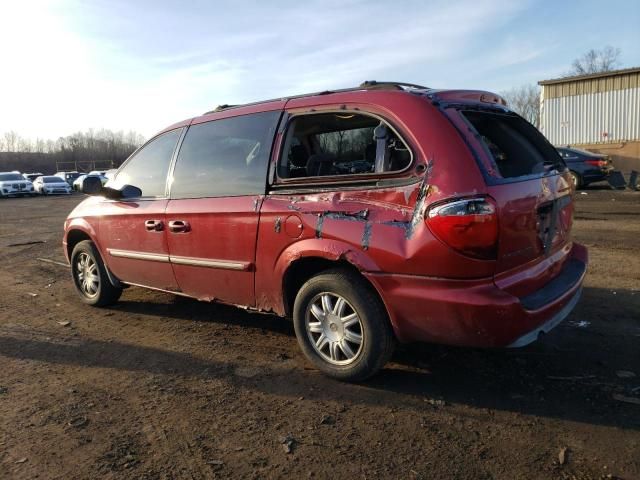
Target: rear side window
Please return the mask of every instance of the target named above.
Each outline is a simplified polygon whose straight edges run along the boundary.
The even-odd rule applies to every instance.
[[[461,112],[478,133],[479,139],[489,154],[493,164],[490,172],[501,178],[512,178],[533,175],[542,175],[551,168],[565,168],[557,152],[531,124],[516,115],[479,111],[465,111]]]
[[[281,111],[272,111],[223,119],[194,125],[189,128],[179,152],[173,176],[171,188],[171,198],[177,199],[265,194],[266,176],[271,148]]]
[[[400,171],[408,167],[411,162],[411,153],[406,145],[389,125],[377,118],[368,115],[345,112],[302,115],[293,119],[289,126],[283,151],[278,167],[278,176],[283,179],[326,176],[364,174]]]
[[[176,129],[161,135],[153,139],[140,149],[122,168],[118,173],[115,180],[120,185],[131,185],[141,189],[143,197],[161,197],[165,196],[166,179],[172,155],[182,130]]]

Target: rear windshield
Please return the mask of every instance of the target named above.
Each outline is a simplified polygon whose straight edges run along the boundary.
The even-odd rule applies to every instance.
[[[490,156],[492,163],[487,173],[498,178],[511,178],[534,175],[541,175],[553,169],[564,170],[564,163],[553,146],[549,144],[539,131],[528,122],[517,115],[483,111],[463,111],[462,113],[475,129],[486,151]]]

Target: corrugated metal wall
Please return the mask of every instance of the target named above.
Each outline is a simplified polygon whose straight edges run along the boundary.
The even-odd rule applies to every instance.
[[[545,91],[547,87],[543,86],[541,98],[541,122],[540,129],[553,145],[557,145],[614,142],[640,140],[640,88],[634,88],[614,90],[603,92],[552,98],[545,98]]]
[[[614,90],[619,90],[636,88],[640,88],[640,73],[634,70],[633,72],[613,74],[609,76],[602,76],[595,78],[587,78],[565,81],[550,81],[542,82],[545,88],[545,98],[551,98],[562,97],[592,93],[599,93]]]

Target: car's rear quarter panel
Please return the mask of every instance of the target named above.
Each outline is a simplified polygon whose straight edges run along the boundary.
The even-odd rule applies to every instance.
[[[425,224],[424,215],[429,205],[447,198],[484,194],[484,183],[472,156],[457,132],[441,113],[426,98],[399,92],[374,92],[341,94],[292,100],[287,105],[286,111],[293,115],[310,111],[337,110],[369,112],[382,117],[394,126],[412,149],[415,160],[408,171],[384,177],[407,180],[402,184],[383,188],[370,186],[315,189],[311,186],[293,187],[281,194],[275,189],[266,196],[261,208],[256,265],[256,280],[257,304],[259,308],[284,314],[282,280],[287,268],[297,259],[310,255],[310,242],[314,244],[313,255],[332,260],[344,259],[363,272],[379,272],[453,278],[490,278],[494,270],[493,262],[471,259],[455,252],[433,236]],[[278,153],[282,136],[276,139],[274,151]]]

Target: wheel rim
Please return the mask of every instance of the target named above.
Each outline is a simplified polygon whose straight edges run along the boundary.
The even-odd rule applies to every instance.
[[[362,350],[364,337],[364,330],[360,317],[351,304],[341,296],[334,293],[324,292],[314,297],[307,308],[305,319],[305,326],[309,340],[316,353],[324,360],[335,365],[346,365],[354,362]]]
[[[572,183],[575,189],[576,188],[578,187],[578,178],[576,174],[572,173],[570,174],[572,182]]]
[[[91,256],[86,253],[82,252],[78,256],[74,265],[76,282],[79,289],[83,295],[89,298],[93,298],[98,294],[100,285],[100,279],[96,262]]]

